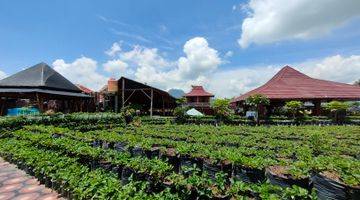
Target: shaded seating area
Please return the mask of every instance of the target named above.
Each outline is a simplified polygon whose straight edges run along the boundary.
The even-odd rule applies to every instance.
[[[343,83],[317,79],[308,76],[296,70],[289,66],[285,66],[271,79],[267,83],[232,100],[232,105],[237,108],[246,108],[245,101],[247,97],[256,94],[263,94],[270,100],[270,104],[266,110],[271,113],[277,108],[284,106],[287,101],[296,100],[304,102],[304,105],[311,109],[313,115],[321,115],[323,111],[321,108],[323,103],[326,103],[334,100],[341,101],[360,101],[360,87]]]
[[[51,110],[55,112],[71,113],[72,112],[87,112],[95,110],[94,101],[89,95],[85,94],[75,85],[61,75],[48,65],[45,63],[40,63],[31,67],[19,72],[0,81],[0,115],[6,115],[9,109],[29,107],[27,108],[36,109],[41,113]]]

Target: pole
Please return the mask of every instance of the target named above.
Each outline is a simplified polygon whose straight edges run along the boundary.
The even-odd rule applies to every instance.
[[[150,111],[150,115],[152,118],[153,114],[153,89],[151,89],[151,98]]]
[[[126,79],[122,78],[122,108],[124,108],[125,104],[125,80]]]
[[[118,93],[116,93],[115,96],[115,111],[117,114],[118,110]]]

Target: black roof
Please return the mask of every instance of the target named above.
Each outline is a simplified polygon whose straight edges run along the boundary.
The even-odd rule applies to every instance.
[[[81,93],[81,90],[75,85],[53,69],[45,63],[40,63],[33,66],[4,79],[0,80],[0,88],[42,88],[55,90]]]
[[[119,89],[120,91],[122,87],[122,80],[124,79],[125,81],[126,89],[140,89],[147,88],[152,89],[163,95],[168,96],[173,99],[176,100],[176,98],[172,96],[172,95],[165,91],[148,85],[128,78],[122,76],[118,81]]]

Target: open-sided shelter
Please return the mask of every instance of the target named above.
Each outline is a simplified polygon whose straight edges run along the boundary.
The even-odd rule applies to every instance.
[[[117,82],[117,86],[110,86],[114,83],[110,79],[106,93],[108,101],[114,103],[110,103],[110,105],[114,104],[114,110],[118,111],[122,108],[127,106],[131,106],[139,110],[143,113],[147,113],[151,116],[154,114],[165,115],[170,114],[176,106],[176,99],[167,92],[157,88],[123,77],[121,77]]]
[[[89,111],[89,104],[92,100],[89,95],[83,93],[79,88],[49,66],[45,63],[40,63],[38,64],[19,72],[0,81],[0,103],[1,107],[0,114],[2,115],[6,114],[6,109],[17,107],[17,103],[21,100],[27,100],[26,106],[32,105],[37,107],[42,113],[48,109],[59,109],[55,111],[68,112]]]
[[[319,115],[321,111],[321,103],[334,100],[343,101],[356,101],[360,100],[360,87],[343,83],[323,80],[312,78],[288,66],[285,66],[270,80],[262,86],[233,99],[232,104],[238,107],[242,105],[246,99],[248,97],[255,94],[262,94],[269,98],[271,103],[270,107],[281,106],[285,104],[286,101],[297,100],[313,105],[313,115]]]

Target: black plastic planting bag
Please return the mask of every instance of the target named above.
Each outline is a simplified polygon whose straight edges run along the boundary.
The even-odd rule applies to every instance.
[[[312,177],[311,178],[313,182],[313,185],[317,192],[318,198],[318,199],[323,200],[359,200],[360,198],[360,189],[351,188],[343,184],[330,179],[323,176],[318,173],[314,173]]]
[[[242,181],[248,183],[260,183],[265,181],[265,170],[261,169],[252,168],[241,166],[235,166],[234,169],[234,176],[236,180]]]
[[[277,185],[283,187],[291,187],[294,185],[310,190],[310,179],[308,178],[298,179],[294,179],[290,177],[286,177],[286,178],[275,174],[270,171],[266,171],[266,176],[270,182],[272,184]]]
[[[135,147],[131,149],[131,156],[135,157],[136,156],[146,156],[145,151],[140,147]]]
[[[115,166],[111,169],[112,173],[116,174],[119,179],[121,179],[122,171],[122,167],[120,166]]]
[[[192,172],[188,171],[188,170],[195,167],[201,169],[202,167],[202,163],[198,160],[194,158],[192,158],[188,156],[180,156],[180,172],[184,174],[188,175]]]
[[[96,142],[95,140],[92,144],[93,147],[101,147],[102,146],[102,142],[97,140]]]
[[[166,152],[161,153],[161,155],[160,155],[162,159],[167,160],[168,163],[173,166],[174,171],[177,173],[180,171],[180,160],[178,156],[173,152],[168,151]]]
[[[127,151],[126,145],[127,147],[126,143],[122,142],[117,142],[116,144],[115,142],[114,149],[120,152],[123,152]]]
[[[203,165],[203,172],[206,172],[208,175],[210,179],[215,180],[216,176],[217,173],[221,172],[221,166],[216,164],[212,164],[204,162]]]
[[[135,173],[131,168],[126,167],[124,168],[123,169],[121,175],[121,181],[122,185],[125,185],[129,183],[131,181],[129,180],[131,176]]]
[[[160,153],[160,149],[158,148],[153,148],[149,150],[145,150],[145,153],[147,157],[148,158],[150,159],[159,158]]]

